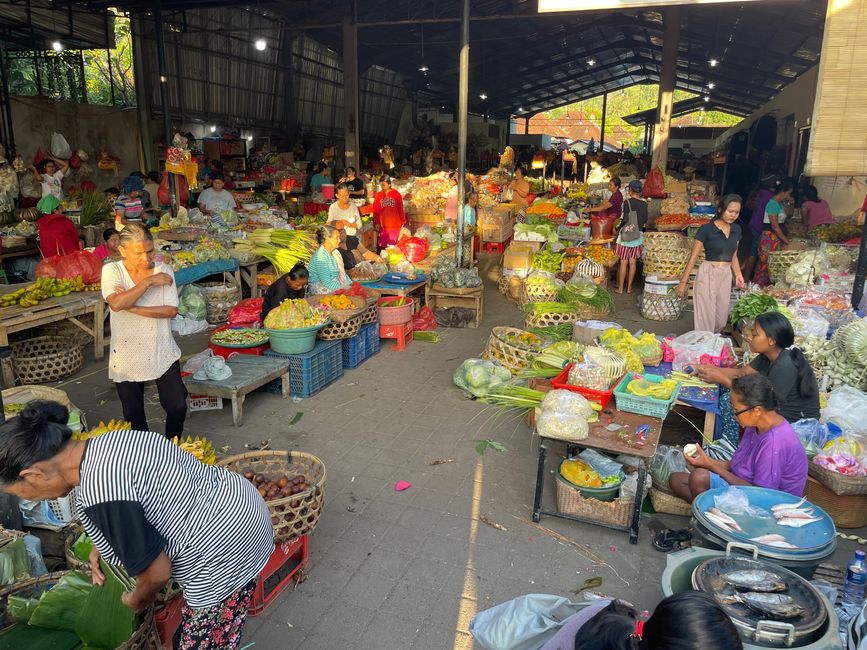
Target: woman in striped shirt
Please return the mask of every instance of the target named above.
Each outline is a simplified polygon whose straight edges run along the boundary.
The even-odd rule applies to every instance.
[[[321,227],[317,233],[317,241],[320,246],[312,255],[308,266],[310,293],[314,295],[318,295],[330,293],[341,288],[347,287],[351,284],[345,271],[342,257],[338,249],[340,241],[340,235],[338,230],[332,226],[326,225]]]
[[[150,608],[156,594],[172,579],[185,590],[181,650],[237,649],[257,578],[274,549],[272,524],[267,506],[253,485],[239,474],[204,464],[157,433],[127,430],[110,432],[86,441],[71,440],[67,408],[55,402],[39,401],[30,403],[19,415],[0,425],[0,480],[4,491],[24,499],[41,500],[66,496],[78,485],[78,506],[83,526],[95,545],[90,557],[94,584],[102,584],[104,577],[99,567],[99,557],[110,563],[123,565],[129,574],[136,577],[136,590],[123,594],[123,603],[138,613]]]

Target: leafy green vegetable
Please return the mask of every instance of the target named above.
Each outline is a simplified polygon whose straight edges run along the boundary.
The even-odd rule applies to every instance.
[[[761,314],[772,311],[781,311],[780,306],[776,299],[763,293],[751,291],[740,298],[732,307],[730,319],[731,324],[735,325],[742,319],[752,319]]]
[[[79,571],[73,571],[62,576],[58,582],[41,596],[39,603],[33,612],[29,620],[29,625],[44,628],[64,630],[75,630],[78,624],[81,612],[81,607],[94,587],[88,575]]]
[[[507,448],[503,444],[491,439],[487,439],[483,440],[476,440],[477,443],[475,447],[476,453],[483,456],[485,452],[489,447],[501,453],[507,452]]]

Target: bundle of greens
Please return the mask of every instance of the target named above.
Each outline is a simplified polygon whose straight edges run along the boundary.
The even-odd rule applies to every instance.
[[[752,319],[761,314],[772,311],[778,311],[792,321],[793,316],[787,308],[779,304],[776,299],[766,294],[756,291],[750,291],[739,299],[733,306],[731,310],[730,320],[731,324],[735,325],[742,319]]]
[[[509,370],[488,360],[478,359],[466,359],[454,373],[453,380],[456,385],[476,397],[482,397],[499,389],[512,380],[512,376]]]
[[[261,243],[254,248],[255,252],[269,260],[279,275],[288,273],[298,261],[307,263],[316,247],[315,238],[311,232],[303,230],[287,230],[282,229],[272,231],[270,235],[271,244]]]
[[[607,290],[597,285],[590,279],[583,277],[572,277],[558,293],[558,300],[562,302],[573,303],[582,303],[601,313],[608,313],[613,308],[614,304],[613,298]]]

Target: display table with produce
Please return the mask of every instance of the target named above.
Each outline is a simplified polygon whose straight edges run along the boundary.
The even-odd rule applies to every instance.
[[[532,518],[535,523],[544,515],[603,526],[630,533],[630,543],[637,544],[641,507],[649,464],[658,446],[663,420],[621,411],[609,404],[600,414],[600,420],[589,425],[589,435],[585,438],[572,442],[540,436],[534,501]],[[639,458],[641,462],[638,469],[638,483],[631,514],[625,526],[568,514],[542,508],[542,494],[547,473],[546,464],[548,448],[552,443],[566,444],[567,456],[571,456],[576,448],[592,449],[615,456],[622,454]],[[642,435],[636,434],[644,426],[648,427]],[[619,426],[615,432],[610,429],[615,425]]]
[[[226,282],[231,282],[234,286],[241,287],[241,276],[239,270],[239,263],[237,259],[230,258],[199,263],[175,270],[175,281],[177,286],[181,286],[193,283],[212,275],[223,273]]]
[[[282,379],[282,398],[288,398],[290,389],[289,378],[289,359],[264,356],[239,356],[229,359],[226,364],[232,371],[232,376],[224,380],[197,380],[190,376],[183,378],[190,394],[231,399],[234,426],[241,426],[243,422],[243,405],[246,395],[276,379]]]

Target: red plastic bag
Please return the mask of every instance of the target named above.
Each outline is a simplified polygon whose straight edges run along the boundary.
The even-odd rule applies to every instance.
[[[52,256],[41,260],[37,265],[34,274],[36,278],[44,277],[53,278],[57,277],[57,270],[56,266],[61,258],[60,256]]]
[[[248,325],[259,321],[262,309],[264,298],[257,298],[245,299],[236,304],[228,313],[228,325]]]
[[[435,316],[431,310],[426,306],[424,306],[412,317],[412,325],[413,331],[433,330],[437,328],[438,324]]]
[[[665,198],[666,196],[664,175],[662,171],[659,167],[654,167],[648,174],[643,189],[642,195],[646,198]]]
[[[62,279],[73,279],[80,275],[85,284],[93,284],[100,282],[103,264],[94,254],[88,251],[76,251],[70,254],[59,257],[56,263],[56,277]]]
[[[171,205],[171,195],[169,187],[170,179],[169,180],[170,173],[165,170],[158,191],[158,199],[162,205]],[[177,200],[179,205],[187,205],[189,198],[189,190],[186,178],[182,175],[176,174],[178,193]]]
[[[414,263],[421,261],[427,256],[429,245],[426,239],[415,237],[404,237],[398,242],[397,246],[409,262]]]
[[[34,156],[32,164],[33,166],[38,167],[39,165],[46,157],[45,153],[42,151],[41,147],[38,147]]]
[[[81,166],[81,160],[77,152],[73,152],[71,156],[68,161],[70,168],[74,170],[78,170]]]

